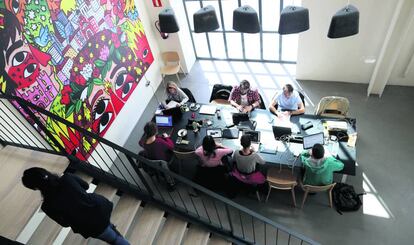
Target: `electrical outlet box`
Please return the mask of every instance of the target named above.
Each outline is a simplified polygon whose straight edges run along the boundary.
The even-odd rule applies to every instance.
[[[149,86],[151,82],[150,81],[146,81],[145,86],[148,87]]]

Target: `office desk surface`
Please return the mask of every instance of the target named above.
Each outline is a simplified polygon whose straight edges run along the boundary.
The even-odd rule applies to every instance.
[[[297,153],[298,149],[301,150],[302,144],[290,142],[284,142],[276,141],[273,135],[272,126],[281,126],[290,124],[293,134],[304,136],[324,131],[323,120],[337,120],[339,119],[328,118],[315,115],[310,115],[306,114],[284,118],[277,117],[266,110],[256,109],[250,114],[250,119],[257,122],[256,131],[261,131],[261,142],[267,146],[275,146],[275,153],[270,153],[269,151],[261,152],[259,148],[259,153],[268,164],[287,164],[297,166],[302,166],[300,159],[294,156],[293,151]],[[190,151],[194,150],[202,144],[202,140],[206,135],[207,128],[224,128],[232,123],[232,113],[237,111],[232,107],[225,105],[216,105],[220,109],[221,119],[218,119],[216,115],[207,115],[199,114],[197,110],[194,113],[194,118],[192,118],[193,111],[184,112],[181,118],[174,123],[174,130],[171,138],[175,143],[178,137],[177,132],[181,129],[186,128],[189,120],[205,121],[203,127],[196,133],[189,129],[187,135],[184,139],[189,141],[189,145],[176,145],[175,148],[180,151]],[[351,175],[355,175],[356,148],[347,146],[347,142],[343,141],[338,142],[337,158],[341,160],[344,164],[344,168],[340,173]],[[235,150],[240,149],[240,144],[238,139],[221,139],[223,145]],[[348,133],[356,132],[356,119],[347,119],[348,125]],[[309,121],[312,121],[313,127],[307,130],[302,130],[300,125]],[[213,124],[207,127],[206,120],[211,120]]]

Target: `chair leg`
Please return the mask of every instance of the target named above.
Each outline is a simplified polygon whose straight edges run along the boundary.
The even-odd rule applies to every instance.
[[[162,75],[162,83],[164,87],[166,87],[165,80],[164,82],[165,75],[164,74],[160,74]]]
[[[294,207],[296,207],[296,203],[295,192],[294,187],[292,187],[291,191],[293,203]]]
[[[256,195],[259,202],[261,202],[260,194],[259,191],[256,190]]]
[[[180,79],[178,73],[176,73],[177,79],[177,86],[178,84],[180,88],[181,86],[181,84]]]
[[[269,188],[266,199],[265,198],[265,202],[267,202],[270,195],[271,190],[272,188],[270,184],[269,183]]]
[[[329,206],[332,208],[333,207],[332,202],[332,190],[331,188],[328,192],[329,202]]]
[[[303,201],[302,200],[301,210],[303,207],[309,192],[307,189],[304,194]]]

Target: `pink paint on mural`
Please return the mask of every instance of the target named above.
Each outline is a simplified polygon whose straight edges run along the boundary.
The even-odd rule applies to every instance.
[[[0,6],[0,78],[1,92],[18,96],[57,115],[101,136],[105,135],[153,61],[153,57],[143,27],[133,0],[5,0]],[[48,118],[39,117],[59,143],[63,145],[68,153],[74,153],[81,159],[86,159],[94,149],[96,142],[86,136],[57,124]]]

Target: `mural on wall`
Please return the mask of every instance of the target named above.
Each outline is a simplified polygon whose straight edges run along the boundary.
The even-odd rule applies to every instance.
[[[103,137],[153,61],[153,57],[133,0],[4,0],[0,4],[0,88],[3,93],[13,94]],[[35,114],[53,134],[55,139],[64,146],[68,153],[75,154],[81,159],[86,159],[92,152],[96,143],[88,137],[72,130],[44,115]]]

